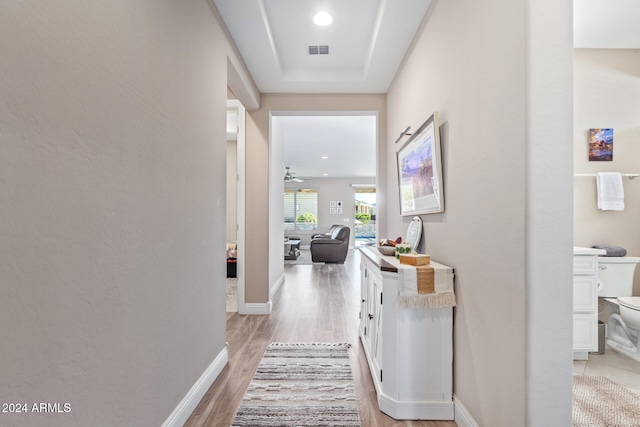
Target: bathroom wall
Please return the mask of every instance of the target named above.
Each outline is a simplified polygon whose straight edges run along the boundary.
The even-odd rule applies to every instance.
[[[616,171],[626,173],[640,173],[640,50],[608,49],[574,49],[574,173],[590,173]],[[625,197],[625,211],[603,211],[597,209],[595,177],[574,177],[574,240],[576,245],[589,247],[595,244],[607,244],[625,247],[629,255],[640,256],[640,177],[633,180],[623,178]],[[588,129],[601,127],[614,128],[614,149],[613,162],[588,162]],[[637,268],[634,281],[634,295],[640,295],[640,268]]]

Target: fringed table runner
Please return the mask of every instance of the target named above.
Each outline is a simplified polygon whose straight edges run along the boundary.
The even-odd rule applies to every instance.
[[[386,257],[384,258],[398,269],[398,295],[396,304],[398,308],[404,309],[421,308],[437,308],[452,307],[456,306],[454,290],[454,273],[452,268],[432,261],[429,265],[421,266],[414,266],[402,264],[396,258]],[[431,281],[429,269],[433,269],[433,290],[428,290],[431,286],[430,281]]]

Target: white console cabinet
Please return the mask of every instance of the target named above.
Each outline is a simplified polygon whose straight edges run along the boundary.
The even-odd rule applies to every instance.
[[[454,410],[452,398],[452,366],[453,362],[452,331],[453,308],[396,309],[398,277],[397,268],[385,260],[375,248],[362,248],[361,253],[361,304],[359,333],[376,390],[380,410],[396,419],[435,420],[454,420]]]
[[[598,335],[597,331],[598,317],[597,277],[598,261],[598,255],[605,254],[604,250],[588,248],[574,247],[573,264],[573,344],[574,360],[587,360],[589,352],[598,350]]]

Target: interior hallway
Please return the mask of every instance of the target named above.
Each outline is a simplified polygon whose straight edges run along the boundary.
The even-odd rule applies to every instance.
[[[273,313],[269,316],[245,316],[227,312],[227,340],[229,344],[229,362],[202,400],[185,425],[186,427],[217,426],[230,426],[236,410],[268,344],[272,342],[348,342],[352,344],[352,365],[362,426],[373,427],[407,426],[420,427],[455,427],[456,423],[452,421],[397,421],[378,411],[374,386],[370,376],[365,356],[358,337],[360,251],[351,249],[344,265],[324,264],[305,265],[285,264],[285,282],[273,297]]]

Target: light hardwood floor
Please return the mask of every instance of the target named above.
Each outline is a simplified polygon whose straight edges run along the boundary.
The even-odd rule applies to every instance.
[[[285,264],[285,282],[273,297],[273,313],[268,316],[245,316],[227,312],[227,340],[229,344],[229,362],[203,398],[185,425],[189,427],[230,426],[238,406],[267,346],[272,342],[348,342],[352,344],[351,358],[362,427],[386,427],[397,426],[426,427],[455,427],[456,423],[452,421],[397,421],[379,411],[376,399],[375,390],[358,336],[359,292],[359,272],[360,254],[358,250],[350,250],[346,263],[342,265],[325,264],[303,265]]]

